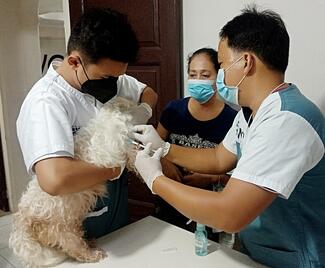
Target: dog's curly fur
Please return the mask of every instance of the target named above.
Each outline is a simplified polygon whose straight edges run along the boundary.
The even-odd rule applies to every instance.
[[[83,237],[82,223],[88,212],[94,208],[97,199],[107,194],[105,184],[100,184],[81,192],[56,196],[52,196],[42,190],[39,185],[37,179],[32,179],[22,196],[18,208],[18,212],[14,214],[12,231],[10,235],[9,245],[26,266],[32,267],[51,266],[60,263],[68,256],[81,262],[96,262],[107,255],[100,249],[90,247]],[[131,137],[132,117],[130,109],[137,104],[117,97],[114,101],[106,103],[95,118],[90,121],[88,125],[80,129],[75,137],[75,157],[98,166],[109,168],[124,165],[127,161],[129,170],[135,170],[133,165],[136,151],[129,142],[129,137]]]

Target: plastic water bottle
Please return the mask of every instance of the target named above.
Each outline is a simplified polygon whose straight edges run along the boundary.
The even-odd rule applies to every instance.
[[[226,246],[230,248],[233,248],[235,240],[235,234],[223,232],[222,231],[219,235],[219,244]]]
[[[216,192],[221,192],[224,188],[225,186],[220,182],[222,181],[218,181],[218,183],[214,183],[213,186],[213,191]],[[223,231],[215,228],[212,228],[212,232],[214,233],[218,233],[221,234],[222,232]],[[219,236],[220,238],[220,235]]]
[[[230,248],[233,248],[235,241],[235,234],[227,233],[217,229],[214,228],[212,229],[213,233],[219,233],[219,244],[226,246]],[[224,185],[219,181],[219,182],[213,185],[213,191],[220,192],[224,189]]]
[[[208,253],[208,245],[207,232],[205,228],[205,225],[199,223],[198,222],[196,226],[195,237],[195,251],[196,255],[201,256],[206,256]]]

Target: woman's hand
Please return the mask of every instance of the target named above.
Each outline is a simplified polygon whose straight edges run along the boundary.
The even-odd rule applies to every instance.
[[[182,182],[182,177],[183,177],[181,172],[179,168],[174,164],[168,160],[164,158],[161,158],[161,161],[163,174],[167,177],[179,182]]]
[[[201,188],[208,188],[213,182],[213,178],[211,178],[215,175],[206,174],[194,173],[190,173],[192,174],[185,175],[182,180],[183,183],[190,186]]]
[[[203,188],[205,189],[212,185],[212,184],[220,182],[223,184],[226,184],[229,179],[229,176],[225,174],[218,175],[206,174],[196,173],[192,173],[187,175],[186,175],[182,178],[182,182],[187,185],[195,187]]]

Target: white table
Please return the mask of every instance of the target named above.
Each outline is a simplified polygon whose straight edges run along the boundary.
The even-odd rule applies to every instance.
[[[119,268],[140,267],[157,268],[161,267],[166,268],[173,267],[177,268],[208,267],[224,267],[228,268],[247,267],[266,267],[253,261],[245,255],[226,247],[221,246],[213,241],[209,241],[209,254],[203,257],[195,255],[194,248],[194,234],[150,216],[118,230],[98,240],[97,245],[108,252],[108,257],[97,263],[84,264],[68,260],[56,267],[64,268],[79,267],[110,268]]]

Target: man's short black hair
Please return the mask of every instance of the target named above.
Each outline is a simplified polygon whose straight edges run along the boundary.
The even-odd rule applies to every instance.
[[[285,72],[288,64],[289,52],[289,37],[284,22],[278,14],[270,10],[258,11],[255,5],[253,5],[245,8],[240,15],[237,16],[227,23],[222,29],[219,34],[222,39],[227,39],[230,48],[240,51],[249,51],[253,53],[271,69],[279,71],[283,73]]]
[[[139,46],[136,36],[126,16],[116,11],[114,11],[108,8],[94,8],[84,13],[80,18],[73,28],[68,43],[68,56],[74,50],[81,52],[87,63],[97,63],[99,59],[106,58],[117,61],[127,63],[135,61],[136,59]]]

